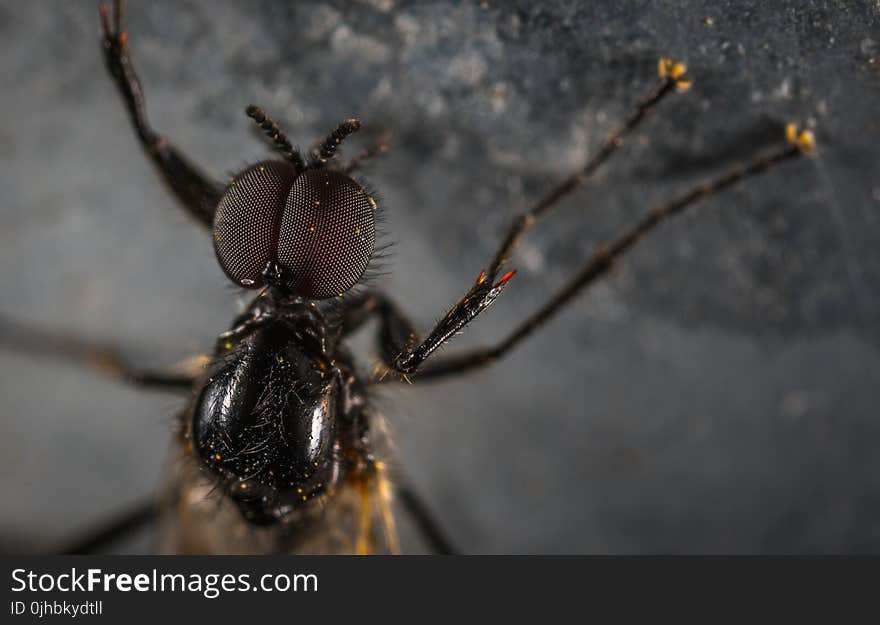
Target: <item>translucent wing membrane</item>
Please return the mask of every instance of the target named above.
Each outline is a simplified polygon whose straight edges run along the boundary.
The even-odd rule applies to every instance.
[[[265,161],[250,167],[234,178],[219,202],[214,221],[214,244],[217,257],[223,270],[232,281],[245,288],[258,288],[266,284],[262,273],[268,261],[274,259],[284,210],[290,190],[296,178],[296,171],[290,164],[277,161]]]
[[[338,172],[327,170],[311,170],[304,173],[294,182],[287,199],[278,246],[278,261],[289,274],[292,289],[301,295],[318,299],[336,296],[351,288],[362,276],[373,253],[375,234],[375,201],[352,179]]]

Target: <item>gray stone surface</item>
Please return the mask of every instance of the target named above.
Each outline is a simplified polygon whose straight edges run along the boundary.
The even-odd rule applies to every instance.
[[[585,159],[653,80],[658,55],[686,59],[696,83],[691,93],[674,97],[587,189],[566,202],[524,245],[514,264],[521,270],[503,298],[450,349],[492,341],[541,303],[598,244],[656,200],[777,141],[790,119],[815,125],[820,153],[732,190],[666,227],[636,249],[611,279],[600,283],[502,364],[454,383],[386,390],[377,400],[393,422],[401,457],[462,548],[474,552],[872,552],[880,549],[880,416],[880,248],[880,5],[876,2],[628,2],[410,3],[376,0],[354,3],[133,2],[129,10],[131,41],[154,123],[212,172],[227,173],[267,152],[241,112],[252,101],[278,116],[290,136],[307,146],[345,116],[360,115],[368,126],[394,130],[393,149],[366,172],[387,206],[390,274],[380,281],[426,329],[485,265],[507,219]],[[12,2],[0,1],[0,169],[3,181],[0,205],[0,289],[3,313],[123,344],[130,355],[161,365],[206,348],[240,305],[213,258],[210,240],[180,213],[140,153],[99,57],[93,3]],[[63,363],[3,352],[0,356],[0,536],[18,548],[60,538],[149,492],[158,479],[177,398],[125,388]]]

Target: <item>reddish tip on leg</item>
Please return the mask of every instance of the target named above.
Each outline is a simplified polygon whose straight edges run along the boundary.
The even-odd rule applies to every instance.
[[[516,274],[516,269],[508,272],[503,276],[499,280],[495,285],[495,287],[501,286],[507,282]]]
[[[109,24],[107,16],[107,7],[105,3],[101,2],[99,6],[99,13],[101,33],[102,35],[107,36],[109,32]]]

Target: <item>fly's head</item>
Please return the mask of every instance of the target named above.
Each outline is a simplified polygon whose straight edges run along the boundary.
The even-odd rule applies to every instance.
[[[213,228],[216,256],[225,273],[235,284],[248,289],[257,289],[269,284],[307,299],[324,299],[340,296],[361,279],[374,252],[377,203],[355,179],[337,171],[325,169],[307,169],[301,172],[291,164],[281,161],[264,161],[247,168],[232,179],[216,210]]]

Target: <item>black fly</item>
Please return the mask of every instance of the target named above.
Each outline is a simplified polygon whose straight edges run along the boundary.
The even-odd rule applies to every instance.
[[[38,336],[21,327],[9,335],[31,347],[38,340],[51,351],[88,359],[132,383],[190,390],[194,399],[182,415],[177,447],[179,472],[159,499],[166,536],[161,548],[168,551],[331,552],[397,551],[391,507],[392,489],[385,473],[382,420],[369,404],[368,385],[386,380],[429,379],[464,372],[496,361],[545,322],[588,285],[608,272],[616,261],[657,225],[707,196],[814,148],[812,133],[788,126],[786,147],[761,156],[650,211],[616,239],[599,248],[568,284],[496,346],[444,357],[428,357],[491,305],[515,274],[506,267],[514,249],[526,231],[564,196],[579,188],[665,97],[692,86],[682,64],[662,58],[657,82],[618,130],[609,135],[589,162],[514,221],[492,260],[464,295],[422,340],[396,304],[376,290],[355,290],[374,254],[377,201],[349,173],[381,148],[370,150],[347,164],[338,162],[338,146],[361,126],[357,119],[345,120],[306,157],[301,154],[266,113],[254,105],[245,111],[270,139],[282,159],[263,161],[246,168],[224,185],[205,176],[147,122],[143,92],[130,59],[121,0],[116,1],[112,17],[103,3],[100,8],[101,39],[107,67],[124,101],[138,139],[162,177],[189,213],[213,232],[216,256],[227,277],[239,287],[258,291],[250,305],[217,340],[212,358],[197,375],[139,370],[125,362],[115,350],[64,337]],[[362,379],[345,344],[346,337],[374,316],[380,323],[379,347],[384,369],[375,381]],[[414,493],[402,483],[397,492],[436,552],[452,552],[450,544]],[[85,551],[154,516],[156,505],[137,510],[72,548]]]
[[[249,524],[281,527],[272,550],[281,548],[279,541],[301,550],[302,535],[317,510],[327,507],[346,486],[354,485],[365,507],[377,500],[386,548],[396,550],[390,511],[390,487],[381,472],[383,465],[374,455],[373,424],[365,387],[342,340],[373,314],[381,316],[382,351],[387,368],[405,377],[415,371],[428,356],[493,302],[514,273],[509,271],[496,280],[483,275],[424,341],[417,341],[412,327],[389,300],[377,294],[346,295],[361,279],[374,252],[377,202],[357,181],[333,167],[339,144],[361,126],[357,119],[345,120],[305,159],[261,108],[250,105],[245,112],[257,123],[285,159],[257,162],[229,180],[224,188],[205,177],[147,123],[142,90],[129,56],[121,2],[116,2],[112,28],[106,7],[101,5],[102,42],[107,66],[126,104],[139,139],[170,187],[194,216],[212,229],[217,260],[230,280],[242,288],[260,290],[258,296],[217,341],[213,361],[199,379],[153,377],[199,390],[182,426],[183,440]],[[451,550],[412,493],[404,497],[439,551]],[[363,512],[355,550],[375,550],[370,515]],[[143,382],[150,376],[134,375]]]

